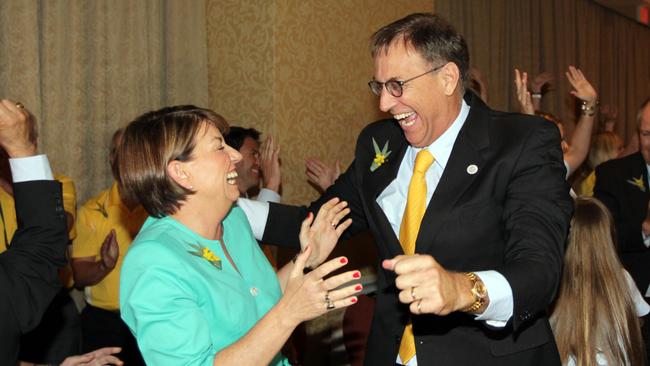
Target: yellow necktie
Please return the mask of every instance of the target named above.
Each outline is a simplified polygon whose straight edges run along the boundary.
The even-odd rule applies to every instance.
[[[428,150],[424,149],[416,155],[414,171],[410,181],[408,192],[407,202],[400,229],[400,242],[404,252],[407,255],[414,254],[416,241],[419,231],[420,225],[426,209],[426,200],[427,190],[425,176],[426,172],[435,159]],[[403,364],[407,364],[410,359],[415,355],[415,343],[412,328],[412,324],[410,321],[406,326],[402,337],[399,352],[400,358]]]

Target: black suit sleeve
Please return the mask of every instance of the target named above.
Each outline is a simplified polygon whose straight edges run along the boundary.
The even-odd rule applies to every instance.
[[[331,199],[336,197],[347,202],[351,212],[346,218],[352,218],[352,224],[343,234],[341,239],[344,240],[367,228],[366,220],[362,203],[357,192],[357,186],[354,173],[355,165],[354,161],[350,166],[322,196],[307,207],[290,206],[277,203],[270,203],[268,216],[263,237],[262,242],[271,244],[288,246],[296,248],[300,248],[299,238],[300,224],[306,217],[309,211],[316,215],[321,206]]]
[[[554,298],[560,279],[569,220],[573,207],[573,203],[568,193],[570,189],[564,178],[565,174],[560,147],[560,140],[557,128],[546,122],[528,134],[508,183],[507,198],[504,204],[504,218],[505,230],[508,235],[503,268],[499,270],[508,281],[512,289],[514,305],[513,314],[513,325],[516,331],[521,324],[533,319],[540,313],[544,313]]]
[[[43,313],[61,286],[57,274],[57,269],[66,263],[65,252],[68,240],[65,217],[62,200],[61,184],[56,181],[32,181],[13,184],[18,228],[7,251],[0,254],[0,307],[3,311],[1,317],[12,317],[19,333],[24,333],[37,326]],[[17,331],[14,329],[0,329],[0,333]]]

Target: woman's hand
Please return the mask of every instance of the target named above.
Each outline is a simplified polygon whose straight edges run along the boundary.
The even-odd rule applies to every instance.
[[[338,257],[324,263],[307,274],[302,274],[313,247],[309,246],[295,258],[294,266],[288,278],[283,297],[278,304],[285,312],[285,316],[290,317],[291,323],[296,325],[300,323],[317,317],[331,310],[349,306],[357,302],[355,294],[362,290],[362,285],[356,284],[340,287],[349,282],[358,279],[362,276],[358,270],[349,271],[324,279],[325,276],[347,264],[347,257]]]
[[[120,359],[112,355],[121,352],[121,347],[104,347],[106,348],[101,348],[83,355],[67,357],[60,366],[92,366],[115,365],[120,366],[124,364]]]
[[[597,95],[596,91],[593,87],[588,81],[583,74],[581,70],[573,66],[569,66],[569,70],[565,73],[568,80],[574,89],[570,93],[577,98],[586,102],[593,105],[597,100]]]
[[[339,198],[333,198],[321,206],[315,219],[311,213],[307,217],[302,224],[299,236],[301,247],[304,250],[308,245],[312,247],[312,252],[307,262],[307,268],[313,268],[325,261],[334,248],[343,232],[351,225],[353,219],[348,219],[341,223],[339,222],[351,212],[345,201],[339,202]]]

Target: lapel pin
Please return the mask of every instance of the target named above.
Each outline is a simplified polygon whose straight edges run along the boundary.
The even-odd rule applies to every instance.
[[[477,165],[473,164],[470,165],[466,167],[468,168],[466,170],[468,174],[472,175],[477,173],[478,172],[478,168]]]

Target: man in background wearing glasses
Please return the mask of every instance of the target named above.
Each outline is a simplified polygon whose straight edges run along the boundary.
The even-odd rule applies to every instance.
[[[262,241],[269,243],[296,241],[301,218],[334,196],[348,202],[353,222],[345,234],[350,235],[368,228],[373,232],[383,270],[379,270],[377,300],[365,361],[365,365],[559,365],[560,361],[546,313],[559,283],[564,245],[572,208],[557,128],[539,118],[490,110],[477,96],[464,88],[469,66],[469,55],[465,41],[450,25],[436,15],[412,14],[378,30],[372,37],[374,77],[368,86],[379,98],[379,109],[392,114],[392,119],[375,122],[366,127],[358,137],[354,162],[326,193],[306,209],[272,204],[268,207],[266,225]]]

